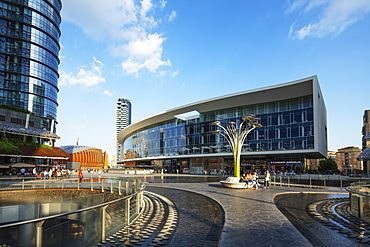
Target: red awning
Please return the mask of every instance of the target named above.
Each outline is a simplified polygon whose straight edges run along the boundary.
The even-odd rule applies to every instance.
[[[0,156],[12,156],[36,158],[42,158],[61,159],[67,159],[71,156],[63,150],[57,147],[49,147],[52,149],[42,147],[26,146],[19,146],[18,149],[20,150],[9,150],[11,151],[4,150],[0,150]]]

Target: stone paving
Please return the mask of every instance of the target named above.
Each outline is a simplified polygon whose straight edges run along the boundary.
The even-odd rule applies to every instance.
[[[174,235],[171,240],[166,246],[176,246],[181,247],[186,246],[190,246],[194,247],[198,246],[217,247],[224,223],[224,212],[221,206],[216,202],[207,197],[200,194],[182,190],[157,187],[147,187],[145,191],[150,191],[164,196],[170,200],[174,205],[178,212],[178,218],[179,218]]]
[[[370,233],[369,226],[362,223],[358,224],[354,221],[353,229],[360,228],[350,233],[346,230],[341,230],[327,220],[332,221],[330,207],[338,211],[337,214],[344,216],[349,212],[345,205],[346,201],[348,205],[348,193],[344,190],[329,188],[307,188],[279,186],[273,186],[269,189],[230,189],[222,187],[219,181],[223,179],[209,180],[204,177],[203,181],[199,183],[199,178],[195,179],[182,177],[181,175],[176,178],[149,176],[143,179],[148,191],[156,193],[170,199],[179,212],[179,219],[175,230],[165,246],[214,246],[214,239],[218,237],[218,246],[236,246],[318,246],[369,246],[369,240],[360,235]],[[208,212],[209,208],[205,203],[205,198],[209,198],[223,209]],[[224,222],[220,222],[220,217],[208,217],[218,213],[223,214]],[[192,192],[195,194],[184,197],[184,191]],[[203,240],[210,236],[213,242],[208,243]],[[207,222],[203,225],[196,225],[200,222]],[[210,225],[217,226],[216,228],[209,228]],[[205,196],[200,198],[197,194]],[[324,212],[326,207],[328,212]],[[353,230],[348,226],[348,230]],[[189,203],[190,198],[193,202]]]
[[[222,187],[217,181],[212,183],[154,183],[146,184],[148,188],[153,186],[167,188],[178,189],[195,192],[209,197],[219,203],[223,208],[225,212],[225,224],[219,240],[218,246],[233,246],[237,247],[244,246],[320,246],[312,243],[324,243],[319,241],[311,241],[307,240],[276,206],[274,200],[276,195],[287,193],[303,193],[308,192],[321,193],[348,194],[340,191],[310,189],[304,188],[272,186],[270,190],[261,188],[257,190],[251,189],[230,189]],[[333,239],[331,239],[332,246],[338,246],[359,245],[354,242],[337,242]],[[331,237],[339,237],[333,231],[326,229],[332,234]],[[294,199],[299,201],[299,198]]]

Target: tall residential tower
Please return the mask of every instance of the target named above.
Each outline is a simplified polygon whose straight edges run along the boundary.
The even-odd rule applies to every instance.
[[[117,135],[126,127],[131,124],[131,104],[130,100],[124,98],[120,98],[117,100],[116,113],[116,133]],[[121,146],[122,145],[117,142],[117,146],[116,150],[117,156],[117,161],[121,160],[124,157],[121,157]]]

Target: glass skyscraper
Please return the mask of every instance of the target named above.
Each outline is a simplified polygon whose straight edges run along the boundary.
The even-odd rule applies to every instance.
[[[62,5],[61,0],[4,0],[0,2],[0,104],[11,106],[27,110],[39,117],[40,123],[35,124],[41,129],[46,130],[51,132],[55,132],[55,122],[57,113],[58,74],[58,70],[59,60],[58,56],[60,48],[59,41],[61,33],[60,29],[61,19],[60,13]]]

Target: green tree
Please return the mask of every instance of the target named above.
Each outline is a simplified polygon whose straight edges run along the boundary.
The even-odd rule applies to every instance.
[[[339,171],[336,163],[333,159],[329,158],[330,159],[324,159],[320,160],[318,170],[322,173],[331,173]]]

